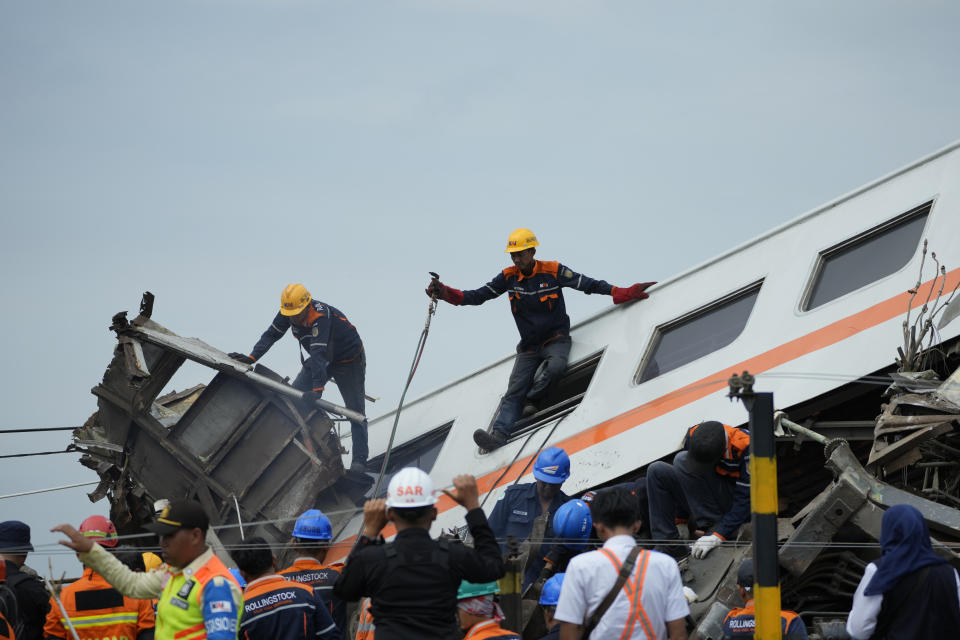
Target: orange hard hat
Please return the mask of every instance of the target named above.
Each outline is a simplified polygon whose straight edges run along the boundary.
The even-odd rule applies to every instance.
[[[79,527],[79,531],[84,537],[89,538],[103,546],[108,547],[115,547],[118,543],[118,538],[116,529],[113,523],[106,517],[99,515],[94,515],[85,519]]]

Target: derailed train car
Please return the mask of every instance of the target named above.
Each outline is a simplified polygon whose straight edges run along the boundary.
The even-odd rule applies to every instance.
[[[533,457],[546,445],[562,446],[572,457],[572,476],[563,489],[572,494],[638,477],[649,463],[676,453],[689,426],[707,418],[744,425],[747,412],[725,396],[730,373],[750,370],[758,390],[771,391],[792,422],[809,430],[804,434],[788,429],[778,446],[784,605],[799,610],[820,637],[830,637],[842,616],[865,564],[875,555],[880,513],[889,504],[906,501],[918,504],[941,543],[960,541],[960,470],[954,371],[959,361],[957,302],[946,303],[960,280],[960,144],[954,144],[656,286],[648,301],[608,309],[574,327],[569,369],[542,411],[525,419],[509,444],[491,453],[478,450],[471,437],[475,427],[493,424],[512,364],[510,356],[403,406],[382,487],[402,466],[417,464],[441,487],[463,468],[476,473],[488,511],[510,483],[529,480]],[[339,451],[348,445],[322,410],[301,415],[279,375],[233,362],[214,347],[172,334],[150,320],[149,303],[136,320],[115,319],[119,347],[97,393],[101,409],[76,437],[104,481],[93,496],[109,494],[117,516],[134,528],[148,516],[154,499],[194,494],[216,515],[225,539],[238,540],[245,520],[270,540],[286,541],[298,510],[317,506],[333,514],[343,557],[360,526],[359,508],[381,469],[395,416],[393,411],[370,422],[371,460],[366,478],[344,473]],[[710,637],[722,608],[736,604],[731,571],[748,548],[748,526],[739,541],[698,560],[682,561],[685,579],[701,597],[692,610],[701,637]],[[185,358],[219,371],[208,387],[170,397],[157,396]],[[440,499],[437,531],[462,524],[451,500]],[[262,432],[285,434],[268,446]],[[326,406],[333,418],[343,414],[342,408]]]

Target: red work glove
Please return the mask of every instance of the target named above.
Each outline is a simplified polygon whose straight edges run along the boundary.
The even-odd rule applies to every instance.
[[[621,304],[633,300],[643,300],[649,297],[645,290],[657,282],[646,282],[644,283],[638,283],[626,288],[614,287],[611,293],[614,304]]]
[[[434,295],[448,303],[457,306],[461,305],[463,301],[464,295],[461,290],[446,286],[438,280],[433,280],[424,292],[431,297]]]

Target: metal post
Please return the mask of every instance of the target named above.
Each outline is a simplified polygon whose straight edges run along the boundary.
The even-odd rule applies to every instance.
[[[522,561],[517,540],[512,535],[507,538],[506,573],[499,581],[501,595],[500,602],[506,618],[504,624],[506,628],[517,633],[522,633],[523,622],[521,592],[523,569]]]
[[[729,381],[730,397],[742,400],[750,415],[749,424],[751,438],[749,471],[752,515],[755,618],[755,637],[759,640],[782,640],[780,615],[781,609],[780,592],[778,576],[777,522],[778,500],[773,393],[756,393],[753,389],[754,377],[745,370],[741,375],[733,374]]]
[[[753,536],[754,594],[756,606],[756,619],[755,637],[759,640],[781,640],[781,605],[778,575],[777,522],[778,500],[773,401],[773,393],[756,393],[746,403],[751,416],[749,422],[751,437],[750,482]]]

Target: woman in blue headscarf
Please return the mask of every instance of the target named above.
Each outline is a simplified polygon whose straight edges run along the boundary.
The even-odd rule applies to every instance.
[[[856,591],[846,627],[849,634],[857,640],[870,638],[896,640],[960,637],[960,576],[946,561],[933,553],[928,529],[920,512],[910,505],[896,505],[887,510],[882,517],[881,535],[882,557],[867,566]]]

